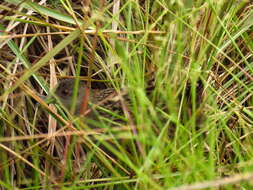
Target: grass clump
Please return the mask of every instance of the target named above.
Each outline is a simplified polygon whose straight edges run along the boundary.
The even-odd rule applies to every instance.
[[[252,3],[245,1],[190,1],[133,1],[129,0],[109,1],[44,1],[38,2],[14,0],[6,0],[0,3],[0,104],[0,150],[0,185],[2,189],[91,189],[175,189],[252,189],[252,167],[252,82]],[[72,78],[86,82],[89,91],[113,88],[117,93],[112,102],[118,102],[121,108],[120,112],[105,109],[102,104],[97,110],[97,119],[72,114],[74,109],[66,110],[62,104],[50,104],[40,97],[52,95],[58,80]],[[78,92],[78,84],[73,91]],[[100,112],[107,112],[106,116]]]

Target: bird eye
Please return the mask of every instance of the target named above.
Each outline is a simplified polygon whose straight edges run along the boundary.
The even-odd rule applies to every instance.
[[[67,89],[63,89],[62,91],[62,95],[66,96],[70,94],[70,91]]]

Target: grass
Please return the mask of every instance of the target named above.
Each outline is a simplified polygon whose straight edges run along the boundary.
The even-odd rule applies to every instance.
[[[6,0],[0,3],[0,101],[1,105],[0,114],[0,189],[162,189],[174,190],[211,189],[251,189],[253,173],[252,123],[252,70],[252,32],[253,4],[248,1],[223,0],[219,1],[182,1],[141,1],[122,0],[110,1],[78,1],[61,0],[38,3],[27,0]],[[39,96],[51,94],[57,82],[64,78],[74,78],[85,81],[94,89],[114,88],[118,93],[117,97],[124,112],[118,113],[102,108],[97,108],[98,119],[94,119],[71,114],[74,110],[66,110],[62,104],[48,104]],[[112,116],[103,117],[103,111]]]

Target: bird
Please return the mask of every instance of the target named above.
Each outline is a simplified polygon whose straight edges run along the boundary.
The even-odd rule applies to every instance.
[[[119,100],[113,100],[113,97],[117,96],[117,95],[116,91],[112,88],[108,88],[104,89],[90,89],[89,102],[89,104],[98,105],[104,107],[109,110],[113,111],[117,110],[121,110],[121,108]],[[55,94],[59,99],[64,106],[69,110],[71,109],[73,102],[73,95],[74,93],[75,79],[70,78],[72,79],[64,79],[60,80],[55,90]],[[83,81],[80,81],[78,87],[77,91],[78,89],[76,100],[76,105],[74,113],[76,115],[80,114],[81,107],[83,106],[83,102],[85,94],[85,90],[87,83]],[[94,116],[94,109],[86,115],[90,117]],[[88,109],[91,109],[91,106],[89,106]]]

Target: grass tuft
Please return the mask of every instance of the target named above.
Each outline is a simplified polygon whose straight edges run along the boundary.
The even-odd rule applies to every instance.
[[[54,1],[6,0],[0,3],[0,165],[0,189],[7,189],[148,189],[188,190],[203,189],[251,189],[253,172],[252,123],[253,82],[252,51],[252,21],[253,15],[251,2],[227,0],[219,1],[184,0],[174,1],[129,0],[107,1],[80,1],[60,0]],[[104,105],[94,105],[96,118],[79,115],[74,115],[79,80],[86,81],[87,92],[94,90],[102,91],[108,88],[114,88],[117,95],[110,100],[112,104],[120,105],[120,109],[108,110]],[[55,97],[54,91],[59,81],[67,78],[76,78],[72,108],[68,111],[62,103],[48,104],[44,97]]]

